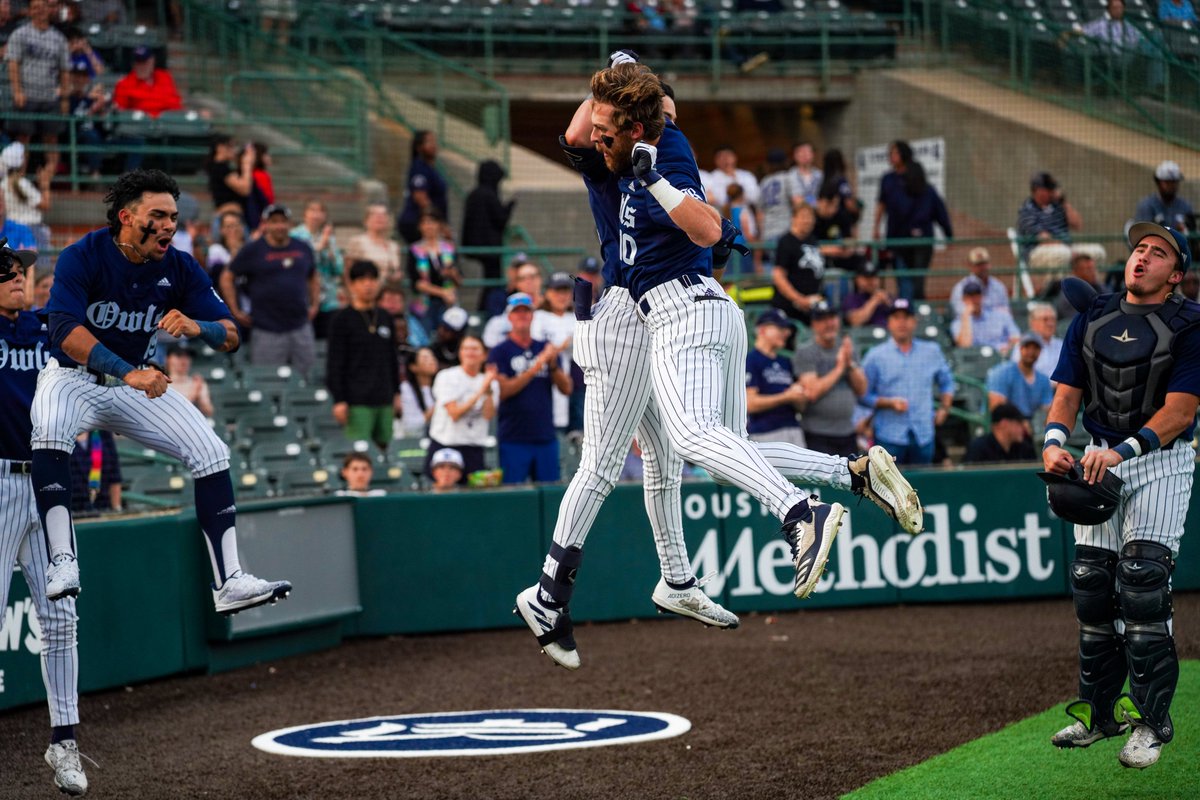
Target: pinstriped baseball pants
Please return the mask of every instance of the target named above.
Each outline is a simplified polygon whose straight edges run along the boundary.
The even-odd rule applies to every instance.
[[[0,476],[0,626],[6,614],[14,565],[19,564],[32,597],[41,639],[41,666],[52,726],[72,725],[79,723],[77,623],[75,598],[67,597],[52,603],[46,598],[46,573],[49,558],[37,511],[31,479],[28,475],[8,474],[6,466]]]
[[[1116,552],[1126,543],[1132,540],[1154,541],[1169,548],[1174,555],[1178,554],[1191,494],[1195,464],[1195,452],[1189,443],[1180,441],[1168,450],[1157,450],[1121,463],[1110,470],[1125,481],[1121,491],[1121,504],[1116,513],[1105,523],[1093,526],[1075,525],[1075,541],[1077,545],[1085,545]],[[1086,448],[1088,452],[1099,448],[1093,444]]]

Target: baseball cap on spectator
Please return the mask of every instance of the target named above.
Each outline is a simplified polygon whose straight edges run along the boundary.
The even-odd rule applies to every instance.
[[[888,314],[903,313],[913,316],[916,316],[910,300],[903,298],[898,298],[893,302]]]
[[[839,312],[826,300],[822,299],[812,306],[810,312],[810,317],[814,320],[837,316]]]
[[[761,313],[756,322],[756,327],[766,325],[772,325],[783,328],[792,328],[792,324],[788,318],[782,312],[777,309],[769,309]]]
[[[262,211],[262,219],[265,220],[276,214],[282,214],[285,218],[290,220],[291,218],[290,210],[284,205],[280,204],[270,204]]]
[[[1129,231],[1128,240],[1131,247],[1136,247],[1140,241],[1148,236],[1158,236],[1164,239],[1180,256],[1180,270],[1185,272],[1190,268],[1191,256],[1189,244],[1185,235],[1168,227],[1163,226],[1150,222],[1140,222],[1130,227]]]
[[[1058,189],[1058,185],[1049,172],[1040,171],[1042,172],[1035,172],[1031,177],[1030,181],[1031,189],[1036,189],[1041,188],[1051,190]]]
[[[967,280],[963,285],[962,295],[979,295],[983,294],[983,286],[979,281],[971,279],[973,280]]]
[[[149,46],[141,45],[134,49],[132,58],[134,62],[140,62],[148,60],[155,56],[153,51]]]
[[[463,457],[459,451],[455,449],[446,447],[435,451],[431,458],[430,465],[431,470],[445,464],[449,464],[455,466],[460,470],[464,469],[464,462]]]
[[[1010,420],[1022,422],[1026,421],[1026,418],[1015,405],[1008,403],[1000,403],[991,411],[991,421],[993,425],[1003,420]]]
[[[506,313],[511,313],[516,309],[520,308],[533,309],[533,300],[529,294],[522,292],[515,292],[507,298]]]
[[[1156,167],[1154,174],[1155,179],[1161,181],[1182,181],[1184,177],[1180,167],[1176,162],[1169,160],[1165,160]]]
[[[577,268],[580,273],[599,273],[601,268],[600,263],[595,257],[587,256],[580,261]]]
[[[772,148],[767,151],[766,160],[768,164],[777,165],[785,164],[787,160],[787,155],[783,149],[779,148]]]
[[[69,72],[73,74],[83,74],[91,76],[91,69],[87,57],[81,54],[72,55],[71,64]]]
[[[879,273],[879,268],[874,262],[868,259],[863,259],[857,263],[856,274],[863,276],[870,277],[877,276]]]
[[[985,263],[990,263],[990,255],[988,250],[984,247],[980,246],[972,249],[969,253],[968,258],[968,262],[973,265]]]
[[[464,330],[468,323],[469,315],[465,309],[459,306],[454,306],[445,310],[442,316],[440,323],[451,330],[458,332]]]
[[[558,271],[551,274],[547,282],[547,289],[571,289],[574,285],[574,280],[567,272]]]
[[[1023,347],[1028,344],[1034,344],[1040,348],[1044,348],[1044,341],[1035,333],[1031,331],[1024,334],[1019,341],[1019,346]]]
[[[25,152],[24,146],[20,141],[15,141],[4,147],[0,154],[0,162],[6,170],[15,170],[20,169],[24,162]]]
[[[526,253],[522,251],[519,251],[513,255],[509,262],[509,267],[515,267],[530,261],[530,260]]]

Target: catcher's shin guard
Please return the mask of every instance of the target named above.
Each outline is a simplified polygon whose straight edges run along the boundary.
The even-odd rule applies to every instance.
[[[1170,742],[1174,732],[1169,712],[1179,675],[1179,664],[1170,624],[1172,613],[1170,578],[1174,565],[1170,549],[1156,542],[1136,540],[1124,544],[1117,566],[1118,590],[1121,615],[1125,622],[1126,652],[1129,672],[1130,692],[1118,701],[1117,712],[1151,728],[1162,742]]]
[[[545,563],[540,581],[540,587],[544,596],[549,597],[553,605],[565,608],[569,603],[573,594],[578,569],[582,561],[582,549],[574,545],[564,548],[552,542]]]
[[[1076,548],[1076,558],[1071,564],[1070,575],[1074,604],[1080,628],[1079,645],[1079,693],[1082,703],[1074,703],[1068,707],[1068,713],[1086,725],[1089,730],[1112,728],[1116,721],[1112,715],[1114,703],[1120,694],[1126,678],[1127,664],[1124,641],[1116,632],[1114,623],[1119,614],[1115,583],[1115,571],[1118,561],[1117,553],[1107,550],[1079,544]]]

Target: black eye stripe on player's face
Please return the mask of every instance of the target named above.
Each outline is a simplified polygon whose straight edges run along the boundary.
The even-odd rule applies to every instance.
[[[613,137],[605,135],[600,135],[600,140],[604,145],[606,147],[611,149],[615,143],[615,139]]]
[[[149,238],[156,232],[156,227],[153,221],[150,221],[141,227],[142,237],[139,243],[144,245]]]

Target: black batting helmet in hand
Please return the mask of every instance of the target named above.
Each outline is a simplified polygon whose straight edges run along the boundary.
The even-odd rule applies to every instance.
[[[1076,461],[1065,475],[1043,472],[1036,473],[1048,486],[1047,494],[1051,510],[1061,519],[1081,525],[1095,525],[1103,523],[1112,517],[1120,503],[1120,493],[1125,481],[1110,471],[1106,471],[1100,481],[1091,485],[1084,479],[1082,466]]]

